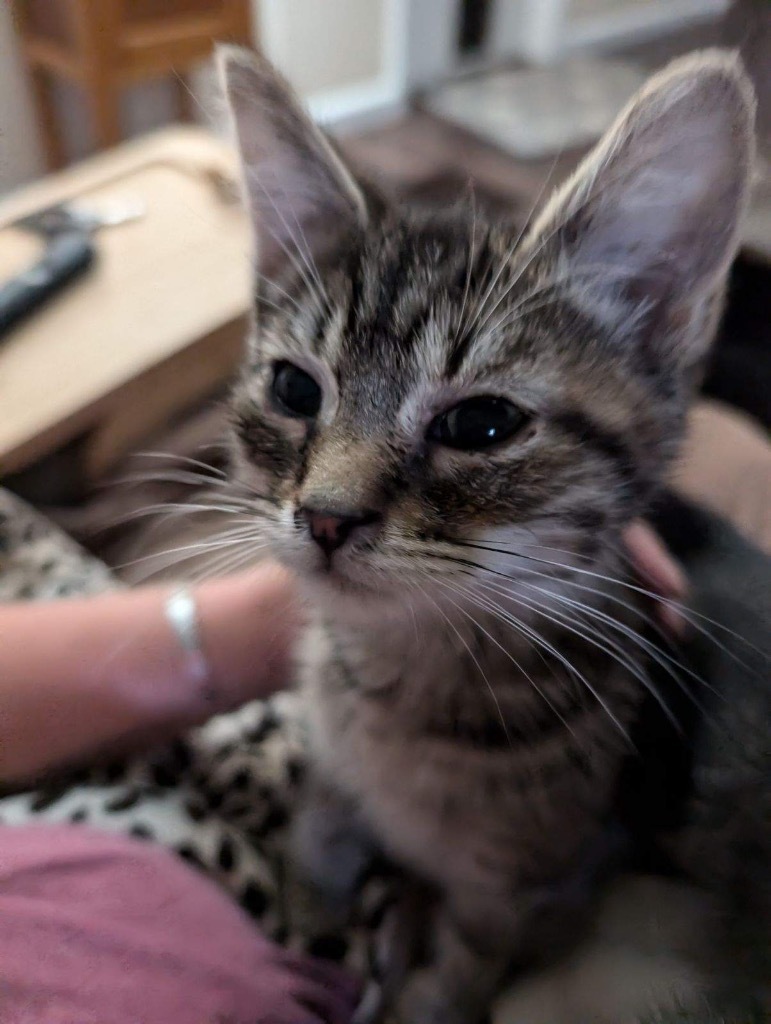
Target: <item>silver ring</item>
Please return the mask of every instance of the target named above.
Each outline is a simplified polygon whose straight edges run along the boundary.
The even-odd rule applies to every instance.
[[[165,616],[187,658],[192,677],[197,682],[209,684],[211,680],[211,670],[201,642],[197,603],[191,591],[184,586],[174,591],[165,601]]]

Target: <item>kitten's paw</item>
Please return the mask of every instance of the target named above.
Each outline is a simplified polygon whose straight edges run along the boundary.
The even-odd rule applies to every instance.
[[[361,882],[373,860],[374,848],[370,835],[361,825],[349,802],[323,781],[312,776],[307,780],[303,803],[296,810],[289,839],[289,864],[287,869],[293,889],[292,897],[304,915],[311,914],[311,920],[320,917],[315,923],[323,926],[325,930],[336,930],[347,923],[358,894]]]
[[[354,1013],[351,1024],[382,1024],[385,1018],[385,1006],[382,988],[377,982],[371,981],[365,988],[361,999]]]
[[[439,975],[429,971],[418,971],[410,978],[397,1001],[395,1016],[396,1024],[479,1024],[478,1019],[469,1017],[449,1001],[445,988]]]
[[[350,900],[336,898],[316,885],[295,873],[287,872],[287,878],[285,885],[287,913],[290,929],[293,934],[308,937],[342,932],[348,924],[352,913]]]

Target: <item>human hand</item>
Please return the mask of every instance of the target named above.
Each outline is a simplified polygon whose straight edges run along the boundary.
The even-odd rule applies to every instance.
[[[202,648],[210,669],[212,705],[206,709],[209,715],[231,710],[253,699],[264,698],[287,685],[292,675],[292,649],[302,621],[302,610],[292,578],[288,572],[274,563],[264,563],[242,574],[201,584],[195,591]]]
[[[676,637],[681,637],[685,627],[685,619],[673,602],[682,602],[687,592],[687,583],[684,573],[652,527],[642,519],[636,519],[626,529],[623,536],[624,546],[643,587],[664,600],[654,602],[654,614],[665,629]]]

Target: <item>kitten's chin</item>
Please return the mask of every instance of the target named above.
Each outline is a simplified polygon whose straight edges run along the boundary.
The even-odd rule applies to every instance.
[[[403,603],[405,595],[405,580],[381,564],[373,564],[364,552],[358,551],[338,551],[329,559],[314,546],[292,546],[278,542],[273,548],[274,557],[297,577],[301,585],[315,600],[359,602],[369,607],[373,602],[388,603]]]
[[[357,596],[375,595],[376,591],[374,587],[363,580],[352,576],[346,572],[333,565],[318,569],[308,575],[309,581],[319,587],[332,592]]]
[[[397,609],[399,605],[396,590],[377,588],[347,578],[339,573],[331,572],[304,573],[300,579],[300,585],[306,597],[317,609],[339,621],[357,621],[368,623],[389,614],[389,609]]]
[[[373,602],[397,602],[404,592],[398,581],[374,570],[365,564],[347,559],[334,560],[330,563],[320,561],[311,565],[305,564],[301,565],[295,564],[291,566],[307,590],[320,600],[355,601],[368,605]]]

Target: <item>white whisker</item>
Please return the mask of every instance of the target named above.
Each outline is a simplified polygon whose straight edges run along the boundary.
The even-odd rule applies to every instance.
[[[532,633],[538,636],[545,650],[562,664],[570,674],[578,679],[597,702],[625,740],[631,742],[628,732],[608,704],[593,685],[589,681],[558,649],[533,630]],[[501,609],[499,604],[489,600],[488,609],[491,613],[497,615],[504,621],[509,622],[512,626],[516,623],[529,631],[530,629],[513,616]],[[477,583],[477,585],[487,589],[489,585]],[[529,606],[522,601],[524,608]],[[538,609],[531,608],[534,612]]]
[[[205,540],[170,548],[140,556],[116,566],[117,570],[123,570],[143,563],[172,555],[185,553],[188,558],[205,552],[241,544],[247,539],[262,537],[253,527],[242,527],[238,529],[229,530]]]
[[[167,461],[170,463],[180,462],[192,467],[195,467],[208,474],[211,474],[223,479],[227,479],[227,475],[224,470],[211,464],[189,456],[178,454],[147,450],[134,453],[133,458],[140,459],[151,459]]]
[[[551,181],[559,159],[562,154],[562,149],[554,158],[551,168],[545,177],[538,191],[527,216],[523,221],[521,228],[512,244],[507,251],[497,272],[480,300],[476,305],[474,313],[475,320],[472,326],[476,329],[481,317],[487,315],[485,308],[502,274],[507,267],[510,259],[522,241],[528,228],[530,221],[548,186]],[[507,289],[504,295],[509,293]]]
[[[460,612],[470,618],[473,624],[496,646],[508,657],[519,671],[548,706],[571,734],[575,735],[565,718],[542,689],[514,656],[475,619],[460,606],[448,599]],[[472,601],[483,610],[485,610],[481,604],[475,600],[469,589],[463,588],[454,588],[446,581],[439,580],[440,585],[453,589],[462,597]],[[532,642],[520,628],[519,632],[532,644]]]
[[[297,238],[273,199],[270,192],[262,182],[256,168],[251,167],[246,170],[248,177],[256,183],[270,204],[295,248],[302,261],[301,264],[277,232],[273,231],[267,225],[263,225],[273,239],[280,247],[294,268],[296,272],[319,304],[322,309],[328,307],[328,298],[323,291],[319,291],[317,286],[309,275],[310,271]]]
[[[467,642],[450,618],[432,598],[424,590],[423,592],[425,597],[429,600],[451,628],[463,644],[482,677],[493,700],[505,735],[509,746],[513,746],[507,724],[501,708],[499,700],[485,672],[476,656]]]
[[[618,644],[606,644],[580,629],[566,616],[551,606],[533,599],[524,597],[520,594],[514,595],[505,588],[490,583],[480,583],[482,587],[516,602],[534,611],[548,620],[580,638],[587,643],[603,651],[615,660],[640,682],[643,686],[657,701],[676,729],[680,728],[678,721],[645,672]]]
[[[551,566],[567,572],[604,581],[641,595],[675,610],[686,622],[721,649],[725,654],[748,671],[754,671],[746,663],[696,622],[694,618],[699,619],[724,631],[768,661],[768,654],[739,634],[720,623],[675,600],[625,580],[584,568],[569,565],[511,549],[473,542],[453,542],[454,547],[473,548]]]

